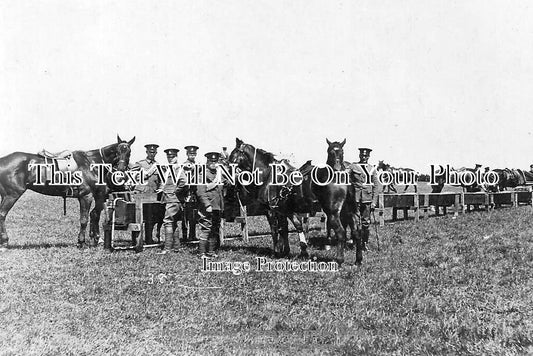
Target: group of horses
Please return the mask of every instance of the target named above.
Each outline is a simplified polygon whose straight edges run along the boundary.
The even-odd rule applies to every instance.
[[[64,185],[37,184],[37,172],[36,165],[49,163],[48,159],[41,155],[29,153],[15,152],[0,158],[0,195],[2,199],[0,205],[0,249],[5,249],[8,244],[8,236],[5,226],[5,220],[9,211],[27,189],[46,195],[66,197],[67,195],[78,199],[80,207],[80,229],[78,235],[78,246],[82,247],[86,245],[96,246],[100,235],[99,223],[100,215],[110,190],[122,189],[112,184],[108,177],[112,171],[124,171],[128,169],[131,150],[131,145],[135,142],[135,137],[128,141],[124,141],[117,134],[117,142],[98,149],[87,151],[73,151],[71,155],[82,175],[81,184],[74,189],[70,186]],[[106,185],[99,185],[95,164],[109,164],[112,168],[106,176]],[[86,241],[86,228],[90,219],[89,241]],[[88,214],[94,200],[94,209]]]
[[[264,182],[245,186],[237,185],[230,191],[238,196],[244,206],[252,202],[259,205],[265,213],[272,233],[274,253],[278,257],[290,257],[288,220],[292,222],[298,233],[300,241],[300,255],[308,258],[308,241],[301,214],[314,213],[318,205],[327,217],[327,234],[336,246],[336,260],[339,264],[344,262],[344,252],[347,241],[347,231],[350,230],[350,238],[356,253],[356,264],[361,264],[363,257],[363,244],[359,228],[354,188],[350,183],[344,184],[330,183],[322,186],[316,182],[326,182],[332,168],[336,172],[346,171],[349,162],[344,161],[344,146],[347,140],[331,142],[326,139],[327,147],[327,158],[326,163],[330,168],[316,167],[309,161],[299,168],[294,167],[286,160],[277,160],[272,153],[238,139],[226,162],[237,165],[239,171],[259,171]],[[108,178],[105,185],[96,184],[98,179],[93,165],[105,163],[111,165],[111,171],[124,171],[128,169],[132,143],[136,140],[124,141],[117,135],[117,142],[92,151],[75,151],[71,153],[78,170],[82,172],[82,183],[75,190],[65,185],[37,185],[36,171],[32,166],[48,162],[45,157],[37,154],[16,152],[0,158],[0,194],[2,198],[0,205],[0,249],[5,249],[9,241],[5,226],[5,220],[9,211],[24,192],[29,189],[42,194],[64,197],[68,195],[78,199],[80,207],[80,229],[78,235],[78,246],[96,246],[99,239],[99,218],[109,192],[124,189],[113,185]],[[514,170],[496,170],[501,182],[493,189],[503,189],[510,186],[518,186],[533,178],[533,174]],[[303,179],[302,184],[277,185],[272,183],[272,163],[284,165],[288,174],[297,170],[301,172]],[[396,169],[380,161],[376,169],[390,171]],[[439,180],[438,184],[433,186],[433,192],[440,192],[445,184]],[[86,240],[86,227],[90,221],[89,241]],[[395,186],[389,186],[389,190],[397,192]],[[311,174],[314,170],[316,179],[311,179]],[[468,189],[475,190],[482,188],[477,186]],[[94,208],[88,213],[94,200]]]

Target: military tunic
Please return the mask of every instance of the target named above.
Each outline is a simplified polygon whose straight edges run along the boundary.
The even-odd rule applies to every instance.
[[[380,185],[378,180],[376,171],[373,165],[366,163],[354,163],[349,166],[348,169],[350,173],[350,179],[355,191],[355,200],[357,204],[356,216],[358,220],[358,224],[363,230],[363,235],[368,235],[368,231],[370,224],[370,217],[372,205],[376,206]],[[367,172],[370,176],[370,180],[368,183]]]
[[[173,168],[177,178],[177,183],[174,183],[170,174],[167,177],[166,182],[162,182],[160,188],[163,192],[161,202],[166,203],[165,210],[165,216],[163,222],[165,227],[174,225],[176,220],[176,216],[181,209],[181,202],[179,197],[181,197],[186,186],[185,183],[186,181],[183,172],[178,176],[179,170],[179,165],[172,165],[172,170]]]
[[[217,185],[213,183],[216,178],[216,170],[212,171],[206,168],[206,179],[207,185],[198,185],[196,193],[198,200],[198,205],[200,218],[199,221],[201,232],[199,237],[201,241],[210,241],[211,249],[217,249],[220,235],[220,227],[222,212],[224,208],[223,189],[223,184]],[[212,212],[207,212],[208,207],[212,207]]]
[[[196,240],[197,206],[196,189],[196,185],[188,185],[184,194],[184,200],[182,226],[183,240]],[[192,175],[194,171],[193,166],[197,164],[188,160],[185,160],[182,165],[184,171],[188,178],[192,180],[194,178]]]
[[[154,193],[158,189],[159,183],[159,177],[157,173],[156,165],[158,164],[156,160],[150,161],[146,159],[137,162],[132,166],[131,170],[137,170],[141,169],[145,172],[145,185],[136,185],[134,191],[138,193]]]

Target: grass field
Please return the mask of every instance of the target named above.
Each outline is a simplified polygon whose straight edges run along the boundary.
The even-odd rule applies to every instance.
[[[234,240],[222,249],[219,261],[250,262],[253,270],[243,274],[203,272],[193,247],[184,252],[160,256],[150,249],[138,254],[132,252],[106,253],[102,248],[79,250],[75,247],[78,224],[78,201],[69,200],[67,217],[62,216],[62,200],[27,192],[6,219],[11,248],[0,255],[0,355],[96,355],[107,354],[138,355],[209,354],[359,354],[382,355],[471,354],[508,355],[533,353],[533,212],[529,206],[461,215],[455,220],[448,216],[414,222],[402,221],[379,228],[381,251],[376,250],[375,230],[372,230],[370,251],[365,254],[362,267],[354,266],[354,251],[347,251],[347,263],[337,272],[255,272],[256,257],[263,256],[272,261],[270,238],[254,238],[248,245]],[[310,254],[320,260],[333,258],[333,252],[310,248]],[[263,218],[253,218],[251,229],[267,230]],[[298,254],[297,237],[291,236],[291,254]]]

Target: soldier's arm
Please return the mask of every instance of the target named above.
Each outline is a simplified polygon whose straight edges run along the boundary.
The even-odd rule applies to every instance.
[[[141,168],[140,162],[135,162],[134,164],[130,164],[130,168],[129,169],[133,171],[140,170]]]
[[[176,196],[181,197],[179,196],[183,197],[187,192],[188,191],[186,183],[186,176],[183,170],[178,178],[178,180],[177,185],[175,191]]]
[[[206,185],[201,185],[197,186],[196,194],[199,201],[206,209],[211,206],[209,198],[207,194],[207,189]]]

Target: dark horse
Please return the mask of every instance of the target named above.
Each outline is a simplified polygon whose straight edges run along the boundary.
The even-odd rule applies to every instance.
[[[90,246],[96,246],[99,236],[99,222],[100,214],[104,206],[109,188],[106,184],[98,185],[98,179],[95,168],[90,165],[97,164],[110,164],[113,170],[125,171],[129,166],[130,148],[136,137],[128,142],[122,140],[117,136],[118,142],[101,148],[89,151],[72,151],[72,157],[77,166],[77,170],[81,172],[81,184],[77,186],[59,185],[36,185],[36,169],[32,167],[37,164],[43,164],[47,162],[43,156],[29,153],[15,152],[0,158],[0,195],[2,199],[0,205],[0,249],[8,246],[8,237],[5,227],[5,220],[8,213],[15,203],[27,189],[46,195],[57,196],[72,196],[78,198],[80,206],[80,230],[78,236],[78,246],[81,247],[86,244],[85,235],[91,205],[94,199],[95,205],[90,214]]]
[[[529,172],[518,169],[510,169],[507,168],[503,169],[494,169],[493,172],[497,173],[498,179],[498,183],[489,187],[488,190],[492,192],[504,191],[507,188],[515,188],[520,186],[524,186],[532,181],[533,181],[533,175]]]
[[[380,160],[376,168],[379,171],[385,171],[391,173],[397,182],[409,183],[411,182],[415,184],[397,184],[398,185],[404,185],[405,187],[403,193],[407,191],[411,185],[413,186],[415,193],[417,193],[417,182],[420,174],[413,169],[409,168],[397,168],[390,165],[386,163],[382,160]],[[398,193],[396,186],[394,181],[386,186],[388,192]]]
[[[252,203],[257,204],[257,209],[262,212],[266,212],[266,216],[270,226],[273,239],[275,255],[279,257],[288,257],[290,252],[288,237],[288,219],[290,219],[298,232],[300,240],[301,256],[307,258],[307,238],[304,232],[302,220],[298,214],[313,211],[313,202],[304,198],[299,186],[287,184],[283,185],[272,184],[272,164],[277,164],[285,168],[287,174],[297,170],[285,160],[276,160],[273,154],[245,143],[237,138],[235,147],[229,156],[228,163],[237,165],[238,170],[250,172],[254,171],[259,172],[262,180],[262,185],[254,182],[246,186],[238,185],[234,192],[239,195],[239,200],[245,205]]]
[[[268,210],[267,216],[272,232],[275,255],[285,257],[289,256],[288,223],[287,219],[291,219],[299,234],[302,254],[306,255],[307,240],[301,227],[301,222],[298,218],[298,213],[313,211],[314,203],[317,200],[327,216],[328,228],[335,230],[335,238],[338,242],[337,247],[337,262],[342,263],[344,259],[345,231],[341,218],[341,214],[348,192],[348,185],[343,185],[332,183],[322,186],[315,183],[311,176],[315,167],[308,162],[300,168],[304,181],[300,184],[290,184],[278,185],[272,184],[272,164],[280,164],[286,167],[287,174],[297,170],[285,161],[277,161],[272,154],[248,144],[237,138],[236,145],[229,157],[229,162],[236,164],[241,170],[250,171],[259,171],[263,179],[263,184],[258,186],[246,187],[250,195]],[[342,155],[342,144],[327,142],[331,145],[328,151],[328,163],[333,169],[344,170]],[[328,172],[326,168],[316,169],[316,179],[321,182],[325,182]],[[351,217],[344,220],[345,224],[355,225],[355,218]],[[362,254],[358,248],[357,263],[361,262]]]

